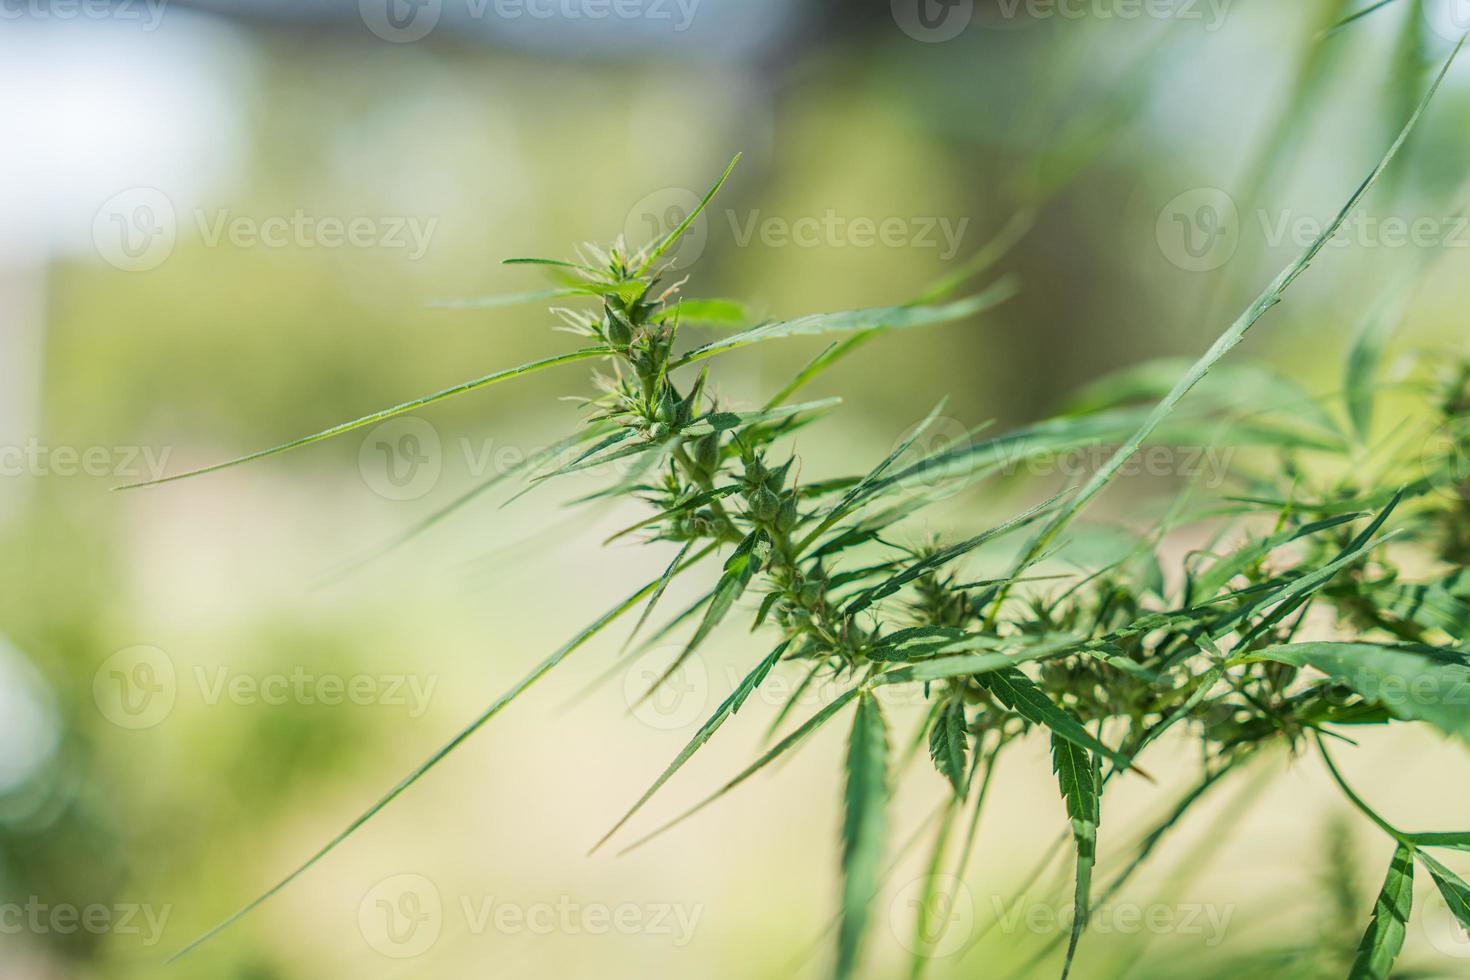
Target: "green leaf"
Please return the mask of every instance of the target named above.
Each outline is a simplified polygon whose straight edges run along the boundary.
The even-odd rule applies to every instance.
[[[929,752],[937,770],[950,782],[958,796],[962,796],[965,790],[968,747],[968,726],[963,698],[956,695],[948,701],[935,716],[929,734]]]
[[[1361,19],[1395,2],[1395,0],[1375,0],[1367,6],[1341,19],[1334,24],[1324,33],[1324,37],[1334,34]]]
[[[581,263],[554,259],[530,257],[514,257],[501,260],[503,265],[538,265],[569,269],[590,273],[599,276],[604,276],[604,271]]]
[[[844,610],[844,615],[852,615],[897,592],[910,583],[926,574],[966,554],[984,544],[1030,523],[1048,511],[1059,498],[1053,497],[1010,520],[968,539],[942,549],[908,566],[902,571],[856,596]]]
[[[849,336],[840,341],[831,343],[801,369],[790,381],[767,402],[766,408],[773,408],[785,401],[823,371],[876,335],[877,331],[865,331]]]
[[[691,817],[729,792],[819,729],[850,701],[860,693],[860,687],[853,687],[844,692],[770,749],[760,756],[757,760],[715,792],[667,823],[622,850],[619,854],[626,854],[659,836]]]
[[[694,540],[686,541],[666,568],[655,589],[651,594],[643,610],[624,643],[622,649],[626,651],[648,620],[667,588],[677,570],[683,565],[685,557],[694,545]]]
[[[671,322],[677,320],[681,325],[734,326],[742,324],[750,318],[746,307],[737,301],[725,299],[685,299],[669,307],[653,318],[657,322]]]
[[[577,445],[597,438],[607,432],[603,426],[592,425],[552,445],[542,452],[527,455],[513,464],[485,479],[407,529],[382,543],[333,574],[332,580],[346,575],[386,556],[449,518],[502,483]]]
[[[1418,852],[1417,857],[1429,872],[1435,884],[1458,922],[1465,930],[1470,931],[1470,886],[1451,870],[1429,855]]]
[[[608,544],[640,529],[703,507],[715,501],[739,492],[744,488],[738,483],[693,494],[674,506],[647,517],[607,537],[602,544]]]
[[[682,437],[695,438],[717,432],[724,432],[776,420],[786,419],[799,414],[827,411],[841,404],[842,398],[831,397],[797,405],[782,406],[755,412],[742,413],[723,411],[713,412],[693,421],[679,433]]]
[[[699,203],[672,231],[656,244],[638,266],[635,275],[640,277],[647,273],[657,261],[663,255],[677,242],[707,206],[728,178],[742,156],[737,153],[727,166],[725,170]]]
[[[493,296],[461,299],[434,300],[428,304],[430,308],[450,310],[473,310],[493,308],[566,297],[591,294],[593,290],[577,287],[559,287],[553,288]]]
[[[1043,726],[1067,741],[1105,757],[1121,769],[1132,767],[1132,760],[1098,740],[1068,711],[1054,702],[1028,677],[1018,669],[1010,668],[985,674],[978,679],[1000,702],[1031,723]]]
[[[871,903],[877,891],[885,834],[885,808],[887,799],[888,735],[879,705],[871,694],[865,693],[859,700],[849,741],[842,844],[843,890],[835,977],[840,980],[851,977],[855,969],[862,939],[867,927]]]
[[[1470,852],[1470,832],[1423,832],[1405,835],[1410,842],[1421,847],[1442,847],[1462,851]]]
[[[756,529],[743,539],[726,562],[720,579],[715,588],[709,605],[695,633],[681,652],[640,699],[639,704],[669,680],[706,639],[724,618],[743,593],[763,561],[761,551],[769,546],[769,539],[764,530]]]
[[[897,306],[810,315],[791,320],[765,324],[698,347],[670,363],[670,369],[767,340],[803,335],[821,334],[834,332],[901,329],[962,319],[993,307],[1014,295],[1015,287],[1008,279],[979,294],[944,306]]]
[[[642,808],[665,783],[706,743],[728,718],[734,715],[749,696],[755,691],[784,653],[791,641],[787,640],[781,643],[757,665],[724,701],[650,787],[610,830],[590,849],[589,854],[598,850]]]
[[[1100,821],[1100,775],[1097,763],[1087,751],[1054,732],[1051,741],[1053,765],[1066,806],[1077,854],[1074,899],[1074,912],[1062,974],[1063,980],[1069,975],[1081,935],[1089,918],[1091,879],[1096,860],[1097,832]]]
[[[1324,587],[1342,571],[1391,538],[1393,533],[1373,541],[1371,536],[1379,530],[1403,497],[1401,490],[1378,516],[1327,564],[1291,579],[1284,584],[1264,592],[1213,627],[1210,636],[1218,640],[1237,627],[1258,609],[1275,604],[1276,608],[1243,633],[1241,645],[1255,638],[1299,608],[1309,598]]]
[[[1465,666],[1458,653],[1437,648],[1363,643],[1314,642],[1274,646],[1252,653],[1246,660],[1265,660],[1318,669],[1371,703],[1380,704],[1398,719],[1425,721],[1446,733],[1470,742],[1470,667]]]
[[[1041,639],[1018,648],[994,649],[980,653],[956,656],[941,655],[973,647],[993,647],[999,642],[995,637],[984,634],[969,634],[957,640],[945,640],[944,635],[938,638],[941,644],[934,652],[936,656],[915,664],[888,671],[874,678],[870,684],[878,686],[917,682],[927,682],[958,677],[975,677],[995,671],[1003,671],[1025,662],[1050,658],[1080,651],[1085,644],[1075,636],[1067,635]]]
[[[1388,309],[1381,305],[1363,322],[1349,352],[1344,379],[1344,398],[1355,437],[1360,445],[1366,444],[1371,434],[1377,379],[1385,346],[1398,324],[1398,310],[1400,297],[1395,293]]]
[[[1388,980],[1394,963],[1404,944],[1412,903],[1413,869],[1413,849],[1400,843],[1396,848],[1383,886],[1375,904],[1373,917],[1361,941],[1348,980]]]
[[[543,359],[481,377],[441,391],[337,425],[308,436],[224,462],[176,475],[122,486],[114,489],[125,490],[162,484],[214,472],[305,446],[418,409],[441,400],[550,367],[613,354],[613,349],[606,347],[594,347]]]
[[[1363,515],[1359,512],[1349,512],[1307,524],[1288,528],[1267,537],[1252,540],[1233,552],[1219,558],[1194,579],[1193,593],[1203,600],[1211,599],[1236,576],[1256,565],[1277,549],[1300,539],[1357,519]]]
[[[1470,605],[1452,593],[1440,582],[1366,586],[1359,592],[1362,600],[1376,607],[1378,611],[1423,627],[1441,630],[1457,641],[1470,640]]]

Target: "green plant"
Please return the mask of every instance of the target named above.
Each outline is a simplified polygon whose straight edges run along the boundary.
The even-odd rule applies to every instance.
[[[1430,847],[1470,850],[1470,833],[1406,833],[1377,814],[1343,780],[1325,744],[1348,726],[1415,720],[1470,740],[1470,714],[1458,703],[1470,680],[1470,592],[1465,455],[1470,429],[1470,361],[1415,385],[1443,438],[1372,439],[1380,354],[1392,321],[1369,321],[1351,352],[1340,397],[1316,399],[1266,371],[1218,365],[1306,269],[1391,162],[1438,87],[1438,79],[1388,152],[1318,240],[1274,280],[1198,361],[1162,380],[1156,365],[1091,388],[1078,411],[995,437],[977,433],[914,460],[911,453],[941,408],[867,474],[803,483],[782,441],[829,410],[834,401],[791,402],[813,377],[876,335],[975,316],[1003,301],[1014,289],[1004,278],[970,297],[935,305],[991,266],[1000,246],[909,304],[744,326],[744,310],[728,300],[684,300],[661,264],[700,209],[664,238],[641,249],[586,247],[579,261],[510,260],[549,268],[559,285],[521,298],[589,299],[590,307],[560,314],[586,347],[491,375],[186,477],[290,450],[533,371],[587,359],[603,365],[585,429],[564,441],[554,462],[521,471],[531,485],[619,460],[629,468],[598,496],[638,496],[654,514],[623,531],[676,546],[668,567],[543,661],[293,874],[184,952],[269,898],[366,822],[526,689],[616,619],[647,601],[633,632],[641,632],[671,580],[724,553],[710,590],[656,631],[659,638],[688,623],[693,629],[665,679],[726,622],[748,595],[760,594],[753,624],[775,634],[741,683],[596,847],[608,841],[705,744],[779,665],[799,664],[807,678],[843,681],[842,691],[701,804],[632,844],[636,846],[719,798],[853,706],[848,746],[836,976],[853,974],[881,873],[893,741],[881,694],[902,685],[922,691],[929,706],[919,734],[948,790],[931,868],[940,869],[961,811],[979,812],[996,758],[1019,738],[1045,730],[1075,856],[1074,916],[1062,961],[1067,976],[1098,893],[1115,894],[1197,801],[1249,759],[1274,744],[1316,750],[1348,799],[1397,844],[1394,859],[1350,975],[1385,978],[1404,940],[1415,859],[1424,866],[1460,921],[1470,928],[1470,887],[1427,852]],[[1229,439],[1273,446],[1281,464],[1261,474],[1236,472],[1240,493],[1196,506],[1188,493],[1127,557],[1062,586],[1038,572],[1078,515],[1148,445],[1206,446]],[[1089,481],[961,541],[899,545],[892,532],[932,499],[916,489],[997,477],[1018,462],[1098,445],[1117,447]],[[1136,773],[1144,750],[1171,730],[1198,743],[1201,776],[1105,887],[1094,887],[1103,790],[1116,778]],[[793,335],[845,332],[755,412],[720,406],[701,363],[743,347]],[[1217,526],[1213,543],[1165,572],[1153,549],[1172,530],[1207,518]],[[970,582],[956,570],[960,560],[993,541],[1027,535],[1004,575]],[[1269,401],[1242,413],[1206,376],[1255,386]],[[745,327],[692,347],[681,340],[694,327]],[[1403,556],[1434,571],[1411,579]],[[1312,609],[1331,611],[1333,626],[1307,618]],[[966,843],[955,869],[962,877],[970,851]]]

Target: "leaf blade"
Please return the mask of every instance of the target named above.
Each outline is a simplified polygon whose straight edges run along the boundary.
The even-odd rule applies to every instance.
[[[888,733],[880,708],[871,693],[864,693],[859,700],[849,741],[842,841],[843,890],[835,980],[849,980],[856,966],[862,939],[867,927],[871,902],[878,888],[885,831],[885,807],[887,796],[887,769]]]
[[[1412,904],[1413,850],[1401,842],[1396,848],[1384,883],[1375,903],[1373,917],[1361,940],[1356,957],[1349,974],[1349,980],[1387,980],[1405,939]]]

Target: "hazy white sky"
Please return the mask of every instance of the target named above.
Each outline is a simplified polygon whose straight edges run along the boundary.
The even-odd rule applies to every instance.
[[[133,19],[6,20],[0,34],[0,141],[5,147],[0,164],[0,268],[36,266],[60,252],[92,252],[92,221],[99,207],[112,195],[136,186],[158,187],[185,200],[195,199],[237,172],[244,137],[237,89],[249,83],[249,48],[229,26],[172,8],[152,26],[142,5]]]

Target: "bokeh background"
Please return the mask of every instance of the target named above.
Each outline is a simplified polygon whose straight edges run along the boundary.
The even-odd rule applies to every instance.
[[[509,494],[487,497],[374,563],[359,559],[574,426],[586,374],[574,366],[440,404],[402,432],[429,462],[405,479],[362,433],[196,481],[116,495],[111,486],[235,455],[568,346],[540,305],[458,308],[443,302],[536,288],[542,280],[507,256],[569,256],[577,242],[652,238],[740,152],[736,173],[680,254],[692,294],[738,296],[769,317],[904,302],[1002,234],[1026,231],[1002,262],[1023,292],[984,319],[871,343],[815,387],[848,403],[797,443],[807,474],[871,466],[944,394],[953,426],[1027,421],[1059,408],[1074,387],[1141,359],[1197,353],[1336,210],[1382,152],[1459,36],[1464,4],[1398,0],[1334,36],[1322,30],[1366,3],[867,0],[231,0],[27,1],[0,11],[0,929],[1,978],[798,977],[822,975],[836,893],[840,736],[833,732],[661,840],[625,857],[583,855],[732,686],[750,642],[729,636],[656,704],[628,710],[650,663],[618,661],[619,631],[582,650],[310,873],[212,943],[167,968],[162,958],[279,879],[553,648],[668,562],[665,548],[597,542],[642,513],[636,505],[564,506],[597,486],[575,479],[500,507]],[[1367,914],[1386,851],[1329,789],[1316,763],[1273,756],[1227,790],[1170,843],[1125,899],[1169,923],[1100,930],[1086,938],[1080,976],[1340,975]],[[1461,64],[1364,214],[1239,351],[1318,391],[1335,390],[1348,337],[1377,295],[1408,274],[1419,277],[1401,347],[1463,346],[1470,233],[1459,218],[1470,138],[1470,65]],[[1058,861],[1014,908],[1016,889],[1064,825],[1043,750],[1018,752],[999,772],[964,896],[930,976],[1050,976],[1067,869]],[[1463,753],[1426,735],[1369,734],[1351,769],[1405,824],[1453,825],[1469,803]],[[923,847],[897,848],[922,830],[945,789],[922,763],[906,775],[891,872],[868,953],[872,977],[901,971]],[[753,756],[777,703],[758,697],[640,818],[644,830],[720,783]],[[724,358],[714,380],[735,404],[768,394],[820,346],[796,339]],[[1410,932],[1408,960],[1421,976],[1467,976],[1470,946],[1432,906]],[[1104,817],[1122,839],[1172,799],[1168,750],[1158,749],[1162,788],[1121,786]],[[932,530],[971,526],[1028,494],[1007,485],[967,491],[928,518]],[[1125,480],[1097,510],[1102,522],[1147,518],[1150,484]],[[1406,242],[1386,219],[1420,223]]]

